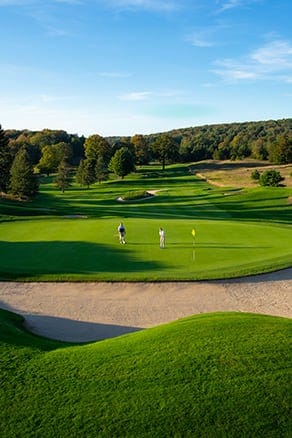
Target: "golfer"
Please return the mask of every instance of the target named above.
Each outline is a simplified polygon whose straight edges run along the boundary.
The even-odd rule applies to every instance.
[[[163,228],[159,228],[160,244],[160,248],[164,248],[165,246],[165,232]]]
[[[125,238],[126,231],[124,226],[122,222],[121,222],[118,227],[119,240],[121,244],[125,244],[126,243]]]

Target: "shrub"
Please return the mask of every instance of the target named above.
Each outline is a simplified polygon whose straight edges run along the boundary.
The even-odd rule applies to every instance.
[[[281,172],[272,169],[271,170],[267,170],[265,171],[260,175],[259,182],[261,186],[278,186],[280,182],[284,180],[284,177],[279,173]]]
[[[251,178],[256,181],[258,181],[260,178],[260,173],[257,169],[255,170],[251,173]]]

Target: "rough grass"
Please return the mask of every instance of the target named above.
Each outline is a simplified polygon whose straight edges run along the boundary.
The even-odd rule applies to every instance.
[[[91,436],[128,437],[216,437],[222,436],[234,437],[243,436],[288,437],[292,427],[290,414],[291,398],[291,321],[283,318],[246,314],[213,314],[190,317],[170,324],[113,339],[82,346],[72,346],[40,338],[24,331],[17,316],[0,310],[1,371],[0,416],[2,437],[87,437]]]
[[[202,178],[208,181],[209,183],[219,187],[258,187],[259,183],[251,179],[251,174],[256,169],[262,172],[269,169],[274,169],[280,172],[285,179],[282,184],[286,186],[292,188],[292,164],[286,165],[272,165],[264,161],[253,160],[235,161],[225,160],[227,161],[205,161],[192,165],[192,170]]]

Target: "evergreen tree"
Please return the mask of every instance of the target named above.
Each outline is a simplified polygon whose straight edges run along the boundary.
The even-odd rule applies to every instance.
[[[10,180],[10,193],[21,198],[29,198],[35,195],[38,191],[38,183],[37,176],[34,174],[33,167],[28,154],[25,148],[21,148],[15,156],[10,172],[11,177]]]
[[[0,125],[0,192],[7,192],[9,188],[10,174],[10,169],[12,164],[13,158],[8,145],[9,141]]]
[[[56,186],[60,189],[62,193],[64,193],[66,188],[70,187],[70,169],[68,165],[65,161],[63,161],[59,164],[58,168],[58,172],[55,178],[55,182]]]
[[[109,170],[113,171],[116,175],[122,178],[131,172],[135,170],[134,160],[134,156],[133,155],[129,149],[125,147],[122,148],[118,150],[117,150],[115,154],[112,158],[109,165]]]
[[[85,160],[81,160],[78,169],[77,168],[76,181],[77,183],[88,188],[92,184],[96,181],[95,162],[94,160],[86,159]]]
[[[105,161],[103,156],[99,156],[96,162],[95,168],[95,172],[96,178],[99,183],[102,181],[106,180],[108,177],[109,172],[108,170],[108,166]]]

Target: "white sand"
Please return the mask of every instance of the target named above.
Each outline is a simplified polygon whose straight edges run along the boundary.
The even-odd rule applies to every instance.
[[[0,307],[23,315],[25,319],[25,326],[35,333],[52,338],[72,342],[82,342],[103,339],[176,320],[186,316],[207,312],[230,311],[251,312],[292,318],[292,268],[273,273],[230,280],[199,282],[127,283],[48,283],[40,282],[36,283],[0,282]]]

